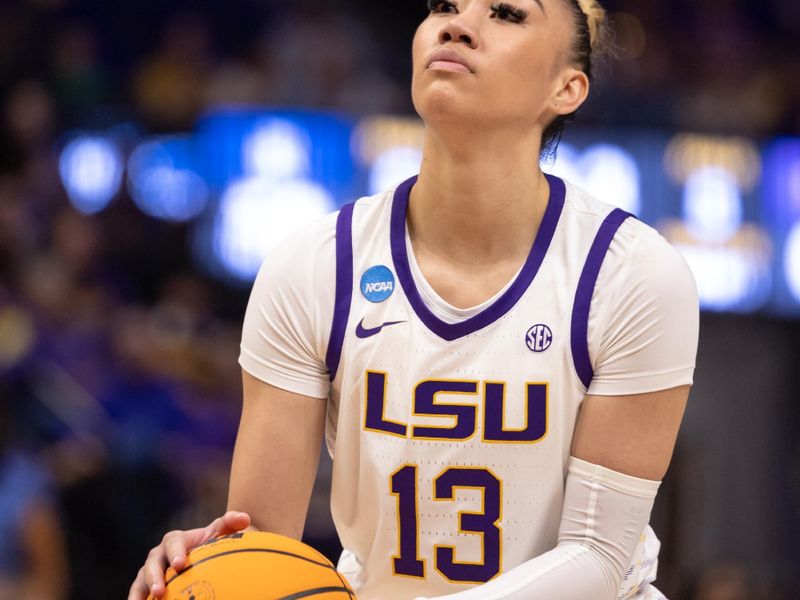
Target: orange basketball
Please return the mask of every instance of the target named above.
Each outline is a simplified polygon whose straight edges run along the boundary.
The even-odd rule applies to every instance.
[[[344,577],[338,573],[330,561],[313,548],[299,541],[276,534],[257,532],[243,532],[214,540],[191,551],[188,556],[186,567],[178,574],[170,567],[165,574],[167,590],[162,600],[297,600],[305,598],[312,600],[354,600],[355,595]]]

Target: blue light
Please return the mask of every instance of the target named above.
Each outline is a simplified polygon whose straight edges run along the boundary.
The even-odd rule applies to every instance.
[[[232,183],[222,196],[213,227],[212,237],[213,261],[219,265],[225,273],[243,281],[251,281],[255,276],[262,262],[271,249],[288,235],[304,225],[334,210],[335,204],[330,194],[322,187],[308,180],[296,180],[277,183],[267,178],[249,178]]]
[[[779,248],[780,260],[776,264],[775,274],[780,283],[777,287],[773,305],[777,311],[800,316],[800,231],[800,160],[800,138],[780,138],[772,142],[766,150],[764,164],[763,197],[762,214]]]
[[[684,190],[683,203],[684,218],[693,235],[702,241],[712,243],[725,241],[735,234],[743,224],[743,203],[742,192],[734,174],[723,168],[710,166],[695,170],[687,179]]]
[[[355,165],[351,143],[354,122],[340,115],[320,112],[292,110],[267,111],[247,109],[224,109],[207,113],[198,124],[196,137],[198,162],[202,167],[201,171],[214,196],[218,197],[233,181],[255,176],[278,180],[301,177],[311,179],[323,186],[340,203],[350,202],[356,197],[355,184]]]
[[[696,280],[701,307],[705,310],[749,312],[755,310],[765,302],[771,289],[771,280],[768,269],[768,258],[764,252],[721,245],[713,246],[675,244],[686,260]]]
[[[419,173],[422,158],[422,154],[419,149],[408,146],[396,146],[381,152],[375,159],[369,171],[369,187],[368,194],[373,195],[391,189],[410,177]]]
[[[245,174],[277,180],[307,176],[310,171],[311,142],[304,130],[289,120],[277,118],[268,118],[256,124],[253,131],[245,139],[242,146],[243,169]]]
[[[123,159],[120,151],[113,141],[101,136],[81,136],[71,141],[62,151],[59,161],[59,171],[62,183],[73,206],[82,214],[95,214],[105,209],[117,194],[121,185],[123,170]]]
[[[800,303],[800,220],[791,229],[787,239],[785,248],[784,265],[784,269],[788,287],[796,302]]]
[[[750,312],[762,306],[769,296],[772,286],[771,263],[772,245],[768,234],[755,224],[744,222],[744,196],[737,176],[727,168],[718,166],[701,166],[687,173],[682,200],[683,221],[665,234],[684,255],[695,277],[697,284],[701,307],[705,310]]]
[[[637,215],[641,209],[641,195],[640,170],[637,162],[630,152],[618,146],[610,144],[598,144],[588,147],[581,154],[571,145],[562,143],[559,147],[556,160],[552,165],[542,165],[544,171],[561,177],[582,188],[601,201],[611,204]]]
[[[128,189],[135,204],[147,215],[167,221],[184,222],[193,219],[203,212],[208,203],[209,193],[207,184],[194,167],[195,148],[191,138],[173,137],[144,142],[132,154],[128,163]]]
[[[800,138],[783,138],[772,143],[766,152],[764,174],[764,211],[772,226],[778,229],[782,229],[800,218]]]

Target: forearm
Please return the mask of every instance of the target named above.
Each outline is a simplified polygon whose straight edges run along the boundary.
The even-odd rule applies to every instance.
[[[437,600],[532,600],[557,598],[561,600],[612,600],[617,598],[622,580],[648,521],[659,483],[623,475],[573,458],[567,480],[564,505],[557,547],[506,572],[488,583],[466,591],[441,597]]]
[[[313,399],[281,390],[259,381],[245,373],[243,410],[232,463],[228,503],[228,510],[247,512],[252,519],[251,528],[301,539],[320,454],[320,445],[323,437],[326,403],[321,399]]]

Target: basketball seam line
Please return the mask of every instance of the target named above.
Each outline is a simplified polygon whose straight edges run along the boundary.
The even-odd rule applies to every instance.
[[[354,595],[348,584],[345,580],[341,573],[337,570],[334,571],[344,587],[345,587],[348,594],[348,598],[354,598]]]
[[[347,588],[348,598],[352,599],[355,598],[354,594],[351,589],[349,584],[343,576],[338,570],[339,569],[334,568],[334,571],[344,587]],[[329,560],[325,556],[312,546],[308,547],[315,552],[320,558],[324,560]]]
[[[287,556],[291,556],[318,566],[324,567],[335,571],[335,567],[329,564],[319,562],[291,552],[269,549],[252,548],[254,549],[245,549],[231,550],[213,555],[194,562],[190,565],[164,583],[168,585],[173,581],[190,570],[194,567],[218,557],[234,554],[252,552],[257,552],[278,554]]]
[[[348,588],[342,587],[328,586],[330,587],[323,587],[307,590],[284,596],[276,600],[297,600],[319,594],[330,592],[342,591],[348,594],[348,596],[352,597]]]

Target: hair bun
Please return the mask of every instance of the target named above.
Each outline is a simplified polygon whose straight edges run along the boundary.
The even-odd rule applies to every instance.
[[[606,11],[597,0],[577,0],[578,5],[586,16],[590,35],[590,42],[593,50],[595,50],[600,42],[605,29],[606,15]]]

